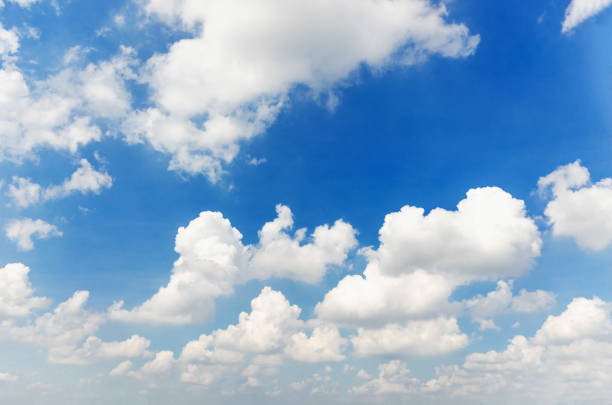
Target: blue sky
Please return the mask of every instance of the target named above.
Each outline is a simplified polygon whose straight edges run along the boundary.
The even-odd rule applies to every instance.
[[[118,0],[99,3],[57,0],[6,0],[0,3],[0,323],[0,400],[7,403],[57,404],[264,403],[466,403],[533,404],[599,403],[609,397],[612,377],[612,182],[611,146],[612,9],[610,0],[503,2],[404,0],[314,1]]]

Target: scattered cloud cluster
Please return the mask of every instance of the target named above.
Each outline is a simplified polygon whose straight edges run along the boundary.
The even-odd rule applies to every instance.
[[[53,363],[76,364],[88,364],[102,359],[113,358],[129,358],[149,356],[147,349],[150,344],[148,340],[137,335],[120,342],[105,342],[94,336],[100,327],[106,320],[106,315],[85,309],[89,295],[89,291],[77,291],[67,300],[57,305],[53,310],[36,316],[35,311],[47,309],[52,302],[46,297],[35,297],[28,276],[29,268],[20,263],[11,263],[0,269],[0,340],[28,343],[48,348],[48,360]]]
[[[438,368],[436,378],[426,382],[424,389],[430,392],[446,392],[453,395],[486,398],[490,397],[511,399],[511,403],[525,402],[547,404],[570,403],[600,403],[609,399],[612,376],[612,325],[610,316],[611,304],[596,297],[591,299],[575,298],[559,316],[550,315],[531,339],[521,335],[513,337],[504,351],[492,351],[467,355],[464,365]]]
[[[259,232],[259,243],[252,245],[242,245],[242,234],[219,212],[203,212],[186,226],[178,229],[175,250],[180,256],[174,264],[169,283],[142,304],[131,310],[125,310],[121,301],[109,308],[109,314],[112,319],[129,322],[139,322],[181,324],[197,322],[213,316],[215,298],[232,293],[234,285],[253,279],[267,279],[273,277],[287,278],[313,284],[321,280],[329,266],[343,264],[348,254],[357,244],[355,237],[356,231],[344,221],[338,220],[331,226],[319,225],[307,239],[305,229],[297,229],[292,236],[289,232],[293,226],[293,217],[290,208],[277,204],[277,218],[265,224]]]
[[[28,84],[28,80],[20,69],[9,60],[5,60],[0,71],[0,152],[0,160],[9,160],[19,162],[26,158],[30,158],[39,150],[43,149],[63,150],[75,153],[79,147],[101,139],[103,133],[97,122],[101,120],[115,121],[125,115],[129,110],[131,97],[126,88],[125,80],[134,78],[135,51],[130,48],[122,47],[119,54],[111,59],[97,64],[89,64],[82,69],[71,65],[66,67],[57,74],[46,79]],[[0,49],[6,49],[5,53],[15,53],[18,46],[1,38],[6,37],[5,30],[0,30]]]
[[[76,193],[86,194],[89,193],[98,194],[105,188],[110,188],[114,179],[105,171],[98,171],[85,159],[80,159],[78,168],[71,176],[58,185],[51,185],[47,187],[43,187],[27,178],[17,177],[12,177],[12,183],[8,185],[8,189],[7,194],[14,204],[20,207],[26,207],[41,202],[64,198]]]

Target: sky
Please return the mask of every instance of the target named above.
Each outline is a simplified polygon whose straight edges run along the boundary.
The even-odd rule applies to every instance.
[[[612,0],[538,0],[526,2],[485,2],[473,0],[111,0],[103,2],[72,0],[0,0],[0,402],[10,404],[297,404],[602,404],[612,395],[612,57]]]

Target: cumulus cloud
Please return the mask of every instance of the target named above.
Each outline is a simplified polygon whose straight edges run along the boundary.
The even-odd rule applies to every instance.
[[[31,250],[35,247],[32,238],[45,239],[52,237],[63,236],[62,232],[58,230],[56,226],[50,224],[40,219],[34,220],[30,218],[19,219],[13,220],[6,225],[5,230],[6,237],[17,243],[17,246],[22,250]]]
[[[16,382],[18,379],[18,377],[12,374],[3,372],[0,372],[0,382]]]
[[[67,300],[59,304],[51,311],[33,317],[32,311],[39,309],[46,309],[50,304],[50,300],[44,297],[35,297],[28,278],[29,268],[20,263],[12,263],[0,269],[0,339],[46,347],[48,361],[54,363],[84,365],[107,359],[147,357],[153,355],[148,350],[150,341],[142,336],[134,335],[122,341],[105,342],[94,335],[106,320],[106,315],[85,308],[89,295],[89,291],[77,291]]]
[[[13,30],[6,30],[0,21],[0,58],[3,59],[12,54],[16,53],[19,48],[19,39],[17,33]]]
[[[109,310],[110,318],[120,321],[181,324],[197,322],[209,318],[214,312],[214,298],[232,293],[234,285],[253,279],[266,279],[272,277],[283,277],[313,284],[321,280],[329,266],[342,264],[350,250],[356,245],[355,230],[348,224],[339,219],[333,226],[323,225],[316,227],[313,233],[306,239],[306,229],[297,230],[292,236],[289,232],[293,225],[292,213],[287,206],[277,205],[277,219],[265,224],[259,232],[259,243],[245,246],[241,243],[242,236],[220,212],[203,212],[186,227],[180,227],[176,237],[175,251],[181,256],[174,264],[169,283],[142,304],[131,310],[122,309],[123,302],[115,303]]]
[[[612,4],[612,0],[572,0],[565,12],[565,18],[562,24],[562,33],[570,33],[574,28],[586,20],[601,12]]]
[[[404,362],[397,360],[392,360],[379,366],[379,373],[377,378],[370,379],[370,376],[363,370],[362,377],[370,380],[360,386],[352,388],[351,392],[357,394],[373,394],[377,395],[392,394],[404,394],[417,391],[421,382],[418,379],[411,376],[410,371]]]
[[[57,305],[55,309],[38,317],[32,322],[28,321],[25,325],[18,324],[13,321],[3,321],[0,325],[0,338],[8,339],[51,347],[68,346],[76,344],[86,337],[95,333],[104,321],[104,316],[90,311],[84,308],[89,296],[89,291],[77,291],[71,298]]]
[[[309,337],[305,331],[309,327],[299,319],[301,309],[295,305],[291,305],[281,292],[265,287],[258,296],[251,301],[251,313],[241,313],[237,324],[202,335],[196,340],[187,343],[183,349],[179,359],[182,368],[181,379],[186,382],[208,385],[223,375],[235,371],[236,367],[249,363],[242,373],[247,379],[247,385],[256,385],[259,377],[277,373],[280,366],[287,360],[310,363],[333,362],[345,360],[343,352],[347,343],[334,325],[320,324],[313,326]]]
[[[31,311],[37,309],[46,309],[50,304],[50,300],[44,297],[37,297],[33,296],[34,292],[28,276],[30,269],[26,266],[20,263],[12,263],[0,268],[0,317],[22,317],[30,315]]]
[[[559,167],[551,173],[539,179],[537,188],[543,197],[550,189],[552,196],[546,207],[545,214],[552,228],[553,236],[563,236],[572,237],[580,247],[590,250],[602,250],[612,242],[612,178],[606,178],[591,184],[589,170],[582,166],[580,160],[576,160],[575,162]]]
[[[0,152],[0,160],[20,161],[31,156],[42,148],[68,151],[74,154],[79,147],[100,139],[103,133],[94,121],[99,120],[116,120],[127,114],[130,104],[130,95],[125,86],[125,80],[135,77],[132,68],[135,63],[134,49],[122,47],[120,53],[112,59],[95,64],[90,64],[81,70],[73,66],[68,66],[57,74],[46,79],[28,84],[25,76],[13,63],[5,62],[0,70]]]
[[[346,344],[346,340],[342,338],[338,330],[335,326],[327,325],[323,325],[314,328],[310,338],[302,331],[291,336],[290,342],[285,349],[285,354],[293,360],[309,363],[340,361],[344,360],[343,348]]]
[[[58,185],[52,185],[45,187],[32,182],[29,178],[13,177],[12,182],[8,187],[7,195],[13,200],[14,204],[20,207],[25,207],[43,201],[47,201],[57,199],[64,198],[76,193],[85,194],[89,193],[98,194],[105,188],[110,188],[114,179],[105,171],[98,171],[85,159],[80,159],[78,168],[71,176]]]
[[[112,376],[121,376],[125,375],[129,372],[128,371],[132,369],[133,365],[132,361],[128,360],[127,360],[120,363],[114,368],[110,371],[109,375]]]
[[[363,0],[348,2],[254,1],[247,5],[236,1],[215,1],[203,3],[197,0],[143,1],[146,13],[168,24],[191,32],[193,37],[180,40],[171,45],[168,52],[154,55],[146,64],[146,82],[152,90],[151,107],[133,113],[122,128],[130,142],[148,141],[156,150],[171,154],[170,168],[191,173],[204,173],[214,182],[223,171],[223,164],[231,161],[237,155],[239,142],[259,134],[275,121],[277,115],[290,99],[291,91],[298,85],[307,86],[317,98],[349,83],[351,75],[364,65],[376,71],[391,65],[413,64],[435,54],[451,58],[462,58],[473,54],[479,42],[479,36],[470,34],[466,25],[446,22],[447,11],[444,5],[434,5],[426,0],[381,1]],[[337,97],[333,94],[327,104],[336,104]]]
[[[502,313],[509,312],[535,312],[550,309],[555,302],[556,297],[553,293],[542,290],[537,290],[532,292],[522,289],[518,295],[513,296],[512,289],[512,282],[508,282],[501,280],[497,282],[497,288],[493,291],[489,292],[486,296],[478,295],[464,302],[467,310],[475,321],[479,323],[481,330],[497,328],[491,318]]]
[[[572,403],[601,403],[609,398],[612,379],[612,329],[610,315],[611,305],[596,297],[592,299],[576,298],[571,302],[563,313],[557,316],[550,315],[532,339],[519,335],[513,338],[504,351],[493,351],[468,355],[463,365],[442,367],[437,370],[437,377],[425,383],[423,387],[424,391],[471,397],[478,397],[481,401],[487,399],[493,402],[502,397],[511,403],[522,401],[545,404]]]
[[[151,342],[147,339],[138,335],[134,335],[123,341],[109,342],[105,342],[94,336],[89,336],[82,345],[81,347],[54,347],[49,350],[49,361],[62,364],[76,364],[80,365],[93,363],[102,359],[119,358],[129,358],[144,357],[152,354],[147,350]]]
[[[363,275],[350,275],[341,280],[336,287],[327,293],[323,301],[316,305],[315,311],[321,319],[347,325],[370,327],[388,322],[396,322],[410,318],[420,318],[446,312],[458,311],[457,304],[449,303],[449,297],[457,286],[467,284],[476,280],[489,280],[521,275],[528,270],[540,253],[541,241],[538,230],[533,220],[526,215],[524,203],[498,188],[486,187],[468,191],[466,198],[459,203],[455,212],[437,208],[425,215],[423,208],[405,206],[398,212],[388,214],[379,232],[380,246],[375,250],[370,248],[363,251],[368,261]]]
[[[440,317],[432,320],[425,320],[409,321],[404,324],[388,324],[378,329],[368,329],[360,328],[356,336],[351,337],[351,342],[355,353],[360,356],[392,355],[430,356],[443,354],[463,348],[468,345],[468,337],[460,331],[456,319]]]

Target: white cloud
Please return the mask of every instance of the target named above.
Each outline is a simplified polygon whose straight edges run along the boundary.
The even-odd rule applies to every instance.
[[[89,364],[102,359],[117,358],[129,358],[144,357],[152,354],[147,350],[151,342],[147,339],[138,335],[134,335],[123,341],[109,342],[105,342],[94,336],[88,337],[81,347],[57,347],[49,349],[49,361],[62,364]]]
[[[127,374],[137,378],[147,378],[145,377],[160,375],[166,373],[172,369],[175,363],[174,354],[170,351],[161,351],[156,353],[154,359],[144,364],[140,369],[136,371],[132,371]]]
[[[29,86],[22,72],[13,64],[5,62],[0,72],[0,160],[20,161],[33,155],[38,149],[47,148],[75,153],[79,147],[101,139],[102,132],[94,121],[101,119],[117,119],[128,113],[131,98],[125,87],[125,80],[134,77],[131,69],[135,62],[133,49],[122,47],[120,54],[109,60],[94,64],[90,64],[81,70],[69,67],[43,81],[34,82]]]
[[[17,206],[24,207],[37,203],[40,200],[42,187],[38,184],[32,183],[30,179],[13,176],[12,183],[8,187],[7,195],[10,197]]]
[[[469,190],[466,198],[459,203],[455,212],[438,208],[425,215],[422,208],[405,206],[398,212],[388,214],[379,233],[380,245],[378,249],[367,249],[363,251],[368,261],[364,274],[346,276],[315,308],[316,314],[323,320],[349,325],[370,327],[386,323],[458,311],[457,304],[449,303],[448,299],[456,287],[477,280],[489,280],[521,275],[528,270],[540,253],[541,240],[536,226],[532,219],[526,216],[524,204],[499,188],[489,187]]]
[[[27,218],[13,220],[6,225],[5,229],[5,233],[8,238],[16,243],[21,250],[30,250],[34,248],[33,237],[40,239],[46,239],[50,237],[62,236],[62,232],[58,230],[56,226],[50,224],[40,219],[34,220]]]
[[[495,329],[497,328],[491,318],[506,312],[535,312],[550,309],[555,302],[555,294],[541,290],[537,290],[533,292],[529,292],[524,289],[521,290],[518,295],[513,296],[512,289],[512,282],[508,282],[502,280],[498,281],[496,290],[489,292],[486,296],[478,295],[464,302],[467,310],[470,313],[474,320],[480,323],[481,329]]]
[[[72,297],[61,303],[51,312],[46,313],[23,325],[18,324],[13,321],[4,321],[0,323],[0,338],[51,347],[73,346],[86,337],[94,334],[105,319],[103,315],[91,312],[84,308],[89,296],[89,291],[76,291]]]
[[[31,286],[28,275],[30,269],[26,266],[20,263],[12,263],[0,268],[0,317],[23,317],[29,315],[33,309],[46,309],[50,304],[50,300],[44,297],[37,297],[33,296],[34,290]]]
[[[199,339],[186,343],[179,358],[182,381],[204,385],[208,385],[225,375],[236,374],[237,370],[242,369],[241,373],[246,379],[244,387],[259,386],[261,377],[275,375],[286,361],[294,361],[306,363],[337,362],[345,359],[343,352],[347,344],[335,326],[321,323],[309,327],[299,319],[301,309],[295,305],[291,305],[282,293],[265,286],[258,296],[251,301],[251,313],[240,313],[238,322],[223,329],[216,330],[209,334],[202,334]],[[312,329],[309,335],[305,329]]]
[[[28,8],[33,4],[37,3],[38,2],[42,0],[6,0],[11,3],[17,4],[22,7]]]
[[[129,372],[128,371],[132,369],[133,365],[132,361],[128,360],[124,361],[119,364],[109,372],[110,377],[111,376],[121,376],[125,375]]]
[[[253,279],[266,279],[270,277],[282,277],[310,283],[315,283],[321,280],[329,266],[342,264],[350,250],[356,245],[355,230],[348,224],[340,220],[336,221],[333,226],[323,225],[316,228],[310,237],[306,239],[306,229],[299,229],[292,237],[288,232],[293,224],[292,214],[288,207],[277,205],[278,217],[273,221],[266,223],[259,232],[259,244],[246,246],[241,243],[242,236],[220,212],[203,212],[186,227],[180,227],[176,237],[175,251],[181,256],[174,264],[169,283],[141,305],[129,311],[122,308],[122,302],[116,303],[108,310],[112,319],[129,322],[171,323],[180,324],[197,322],[209,318],[214,312],[214,298],[232,293],[234,285]]]
[[[361,325],[372,326],[383,324],[392,321],[399,321],[408,317],[418,317],[452,309],[447,300],[453,289],[453,285],[441,275],[433,275],[419,269],[411,274],[391,277],[380,274],[379,263],[373,262],[368,265],[363,275],[350,275],[341,280],[336,287],[327,293],[323,301],[315,307],[316,314],[323,320],[349,326],[357,326]]]
[[[407,274],[422,269],[463,282],[469,280],[482,280],[521,275],[532,266],[535,258],[539,256],[541,244],[538,230],[533,220],[526,216],[524,201],[514,198],[506,192],[496,187],[483,187],[469,190],[465,199],[459,202],[456,212],[438,208],[434,209],[426,215],[423,208],[405,206],[398,212],[388,214],[380,231],[381,246],[376,253],[376,258],[380,260],[382,273],[394,275]]]
[[[404,324],[388,324],[379,329],[369,329],[359,328],[356,336],[351,337],[351,342],[355,353],[359,356],[394,355],[433,356],[448,353],[465,347],[468,343],[468,337],[460,331],[455,318],[440,317],[436,319],[409,321]]]
[[[110,188],[112,185],[112,178],[108,173],[96,171],[86,159],[81,159],[79,168],[72,174],[70,178],[65,180],[61,185],[49,187],[43,191],[43,199],[48,200],[67,197],[72,194],[77,193],[85,194],[89,192],[99,194],[103,188]]]
[[[590,175],[587,169],[578,160],[567,165],[558,167],[555,171],[539,179],[538,188],[542,196],[550,187],[553,198],[547,203],[545,214],[552,229],[554,236],[571,236],[581,248],[592,250],[602,250],[612,242],[612,178],[605,178],[594,184],[590,183]]]
[[[350,76],[364,64],[375,71],[391,65],[416,63],[434,54],[452,58],[467,57],[475,51],[480,37],[471,35],[465,25],[447,23],[447,11],[443,5],[436,6],[425,0],[384,1],[360,0],[351,2],[337,1],[254,1],[246,5],[236,1],[214,1],[203,3],[196,0],[144,1],[145,12],[174,26],[192,31],[193,37],[174,42],[167,53],[154,55],[146,64],[146,81],[152,89],[152,107],[135,113],[123,128],[130,141],[148,141],[155,149],[173,155],[169,168],[190,173],[204,173],[214,182],[222,172],[223,164],[231,161],[237,155],[239,142],[263,132],[275,119],[282,107],[289,102],[291,91],[298,85],[304,85],[311,89],[315,98],[322,94],[333,94],[332,89],[350,84]],[[195,123],[203,116],[208,117],[203,124]]]
[[[185,362],[201,361],[230,362],[241,361],[244,353],[266,353],[279,350],[284,346],[294,330],[302,324],[298,319],[301,311],[299,307],[290,304],[281,293],[265,287],[258,296],[251,303],[252,310],[250,314],[244,312],[240,314],[238,323],[215,331],[210,335],[201,335],[199,339],[188,343],[182,351],[181,360]]]
[[[410,375],[410,370],[407,368],[405,363],[398,360],[392,360],[379,366],[379,374],[377,378],[372,379],[360,386],[352,388],[351,392],[357,394],[372,394],[376,395],[391,394],[404,394],[417,391],[420,381]],[[364,370],[361,378],[371,378]]]
[[[327,325],[323,325],[314,328],[310,338],[305,333],[300,332],[291,336],[290,342],[285,349],[285,354],[293,360],[310,363],[314,363],[332,361],[341,361],[346,358],[342,353],[343,349],[346,345],[346,340],[342,338],[338,330],[335,326]]]
[[[0,58],[3,59],[12,54],[16,53],[19,48],[19,39],[17,33],[13,30],[6,30],[0,21]]]
[[[601,12],[612,4],[612,0],[572,0],[565,12],[565,18],[562,24],[562,32],[567,33],[586,20]]]
[[[607,401],[612,393],[612,327],[610,316],[611,304],[598,299],[575,298],[559,316],[549,316],[532,339],[519,335],[513,338],[503,352],[492,351],[468,355],[463,365],[442,367],[437,370],[437,378],[428,381],[423,387],[424,391],[471,397],[489,403],[497,403],[502,397],[508,404],[521,402],[547,404],[572,403],[600,403]]]
[[[99,194],[105,188],[111,188],[113,179],[105,170],[104,172],[96,170],[86,159],[79,160],[79,168],[68,178],[59,185],[51,185],[44,188],[38,184],[32,182],[27,178],[13,177],[12,182],[8,187],[7,194],[17,206],[24,207],[43,201],[47,201],[57,199],[64,198],[76,193],[86,194],[89,193]]]

